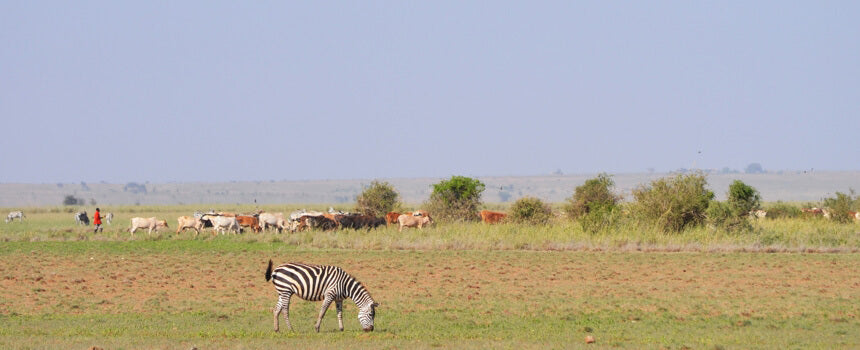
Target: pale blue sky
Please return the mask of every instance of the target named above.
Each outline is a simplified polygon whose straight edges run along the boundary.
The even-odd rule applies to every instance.
[[[76,182],[282,180],[364,178],[537,175],[559,170],[568,173],[671,171],[680,168],[742,168],[755,161],[770,169],[860,170],[860,2],[803,1],[479,2],[445,1],[272,2],[262,3],[206,1],[0,1],[0,116],[3,125],[0,182]]]

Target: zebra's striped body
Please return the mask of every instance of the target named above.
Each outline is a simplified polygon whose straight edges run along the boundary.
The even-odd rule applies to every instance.
[[[266,281],[271,280],[279,295],[279,300],[273,311],[274,317],[274,330],[279,331],[278,316],[282,310],[285,311],[285,318],[288,328],[293,330],[289,319],[289,305],[291,296],[295,294],[304,300],[313,301],[323,301],[315,328],[318,333],[321,321],[331,303],[335,301],[338,317],[339,329],[343,331],[342,311],[343,307],[343,300],[350,298],[354,301],[359,309],[358,316],[359,321],[365,331],[372,331],[375,314],[375,308],[379,305],[372,298],[368,291],[361,283],[337,266],[326,266],[297,263],[282,264],[273,270],[273,265],[270,259],[266,273]]]

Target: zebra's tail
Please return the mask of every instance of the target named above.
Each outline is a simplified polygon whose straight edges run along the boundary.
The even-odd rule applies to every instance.
[[[266,281],[267,281],[271,280],[273,268],[273,263],[271,259],[270,258],[268,265],[265,275]]]

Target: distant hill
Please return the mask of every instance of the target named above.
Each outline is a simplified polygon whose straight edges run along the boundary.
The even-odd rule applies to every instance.
[[[353,203],[356,196],[373,180],[369,179],[349,180],[277,181],[211,183],[137,183],[117,184],[95,183],[45,184],[0,184],[0,207],[20,207],[61,205],[68,194],[81,199],[88,205],[93,201],[100,205],[220,204],[248,204],[256,202],[260,204],[323,203]],[[760,190],[764,201],[818,201],[837,192],[848,192],[851,188],[860,189],[860,172],[785,172],[756,174],[708,174],[709,187],[723,200],[729,184],[736,178]],[[518,177],[477,177],[487,185],[482,200],[493,203],[512,201],[524,196],[534,196],[549,202],[561,202],[570,197],[575,188],[597,174],[526,176]],[[426,200],[431,192],[431,186],[444,178],[393,178],[380,180],[389,182],[398,190],[405,203],[420,203]],[[672,175],[664,173],[648,174],[620,174],[612,176],[616,183],[616,191],[622,193],[629,201],[632,189],[655,179]]]

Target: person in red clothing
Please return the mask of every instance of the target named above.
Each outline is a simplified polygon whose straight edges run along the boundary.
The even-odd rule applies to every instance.
[[[101,222],[102,217],[100,214],[99,208],[96,208],[96,210],[94,214],[94,222],[93,222],[95,227],[94,229],[94,233],[96,233],[102,230],[101,223],[102,225],[102,220]]]

